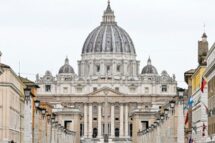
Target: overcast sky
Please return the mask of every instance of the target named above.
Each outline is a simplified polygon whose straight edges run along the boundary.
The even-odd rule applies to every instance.
[[[20,70],[23,76],[34,80],[36,72],[43,76],[46,70],[50,70],[55,76],[59,69],[64,63],[65,56],[68,56],[71,64],[77,73],[77,60],[81,60],[81,50],[86,38],[91,31],[100,24],[102,18],[103,12],[106,8],[107,4],[107,0],[0,0],[0,49],[3,53],[2,62],[11,66],[17,74],[19,71],[19,60],[21,64]],[[141,61],[141,65],[140,70],[145,65],[149,56],[151,57],[152,63],[157,69],[160,74],[163,69],[167,70],[170,75],[175,74],[178,81],[179,86],[185,87],[183,73],[187,70],[197,67],[197,41],[201,39],[202,34],[204,31],[203,25],[206,24],[206,31],[210,47],[215,41],[215,1],[213,0],[111,0],[111,6],[114,11],[118,25],[125,29],[130,35],[133,40],[137,54],[137,59]]]

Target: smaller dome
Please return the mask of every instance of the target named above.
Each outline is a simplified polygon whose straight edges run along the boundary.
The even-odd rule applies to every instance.
[[[65,64],[60,68],[59,73],[60,74],[64,73],[65,74],[70,73],[74,73],[74,71],[72,67],[69,63],[69,59],[67,57],[65,60]]]
[[[202,36],[202,38],[207,38],[207,34],[204,32]]]
[[[45,75],[49,76],[53,76],[52,75],[51,71],[47,70],[45,73]]]
[[[157,70],[151,63],[151,61],[150,56],[147,62],[147,65],[142,69],[142,73],[140,74],[158,74]]]

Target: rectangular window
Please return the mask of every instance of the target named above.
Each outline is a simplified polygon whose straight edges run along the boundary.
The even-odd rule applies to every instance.
[[[149,92],[149,88],[147,87],[145,87],[145,93],[148,94]]]
[[[45,85],[45,90],[46,92],[50,92],[51,90],[51,85]]]
[[[93,89],[93,92],[97,91],[97,88],[95,86]]]
[[[133,93],[135,92],[135,88],[131,87],[133,88],[130,88],[130,92]]]
[[[115,91],[118,91],[119,93],[119,87],[117,87],[116,86]]]
[[[68,87],[64,87],[63,89],[63,93],[68,93]]]
[[[108,64],[107,69],[107,73],[111,72],[110,71],[110,66]]]
[[[120,72],[120,65],[117,65],[117,72]]]
[[[96,71],[99,72],[100,72],[100,65],[97,65],[96,67]]]
[[[142,130],[147,129],[149,125],[148,121],[141,121],[142,126]]]
[[[70,128],[70,124],[73,122],[70,120],[65,120],[64,123],[64,127],[65,129],[69,129]]]
[[[77,88],[77,92],[80,93],[82,92],[82,88],[78,87],[80,88]]]
[[[162,85],[162,92],[167,92],[167,85]]]

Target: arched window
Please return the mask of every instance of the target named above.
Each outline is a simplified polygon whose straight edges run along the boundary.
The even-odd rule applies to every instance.
[[[100,72],[100,65],[96,65],[96,72]]]

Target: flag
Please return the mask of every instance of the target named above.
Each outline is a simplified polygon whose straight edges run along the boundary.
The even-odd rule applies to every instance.
[[[207,82],[206,81],[204,78],[205,77],[202,77],[201,88],[202,94],[204,92],[204,88],[205,88]]]
[[[209,114],[209,112],[208,108],[205,104],[204,102],[201,102],[205,108],[206,113]]]
[[[191,95],[188,101],[188,107],[192,107],[193,103],[194,103],[193,98]]]
[[[190,137],[189,142],[189,143],[193,143],[193,141],[192,137]]]
[[[203,126],[202,133],[203,138],[205,135],[206,126],[203,122],[203,125],[202,128]]]
[[[194,125],[192,128],[195,133],[196,135],[197,133],[197,127]]]
[[[187,125],[189,118],[189,112],[187,111],[185,119],[185,127]]]

